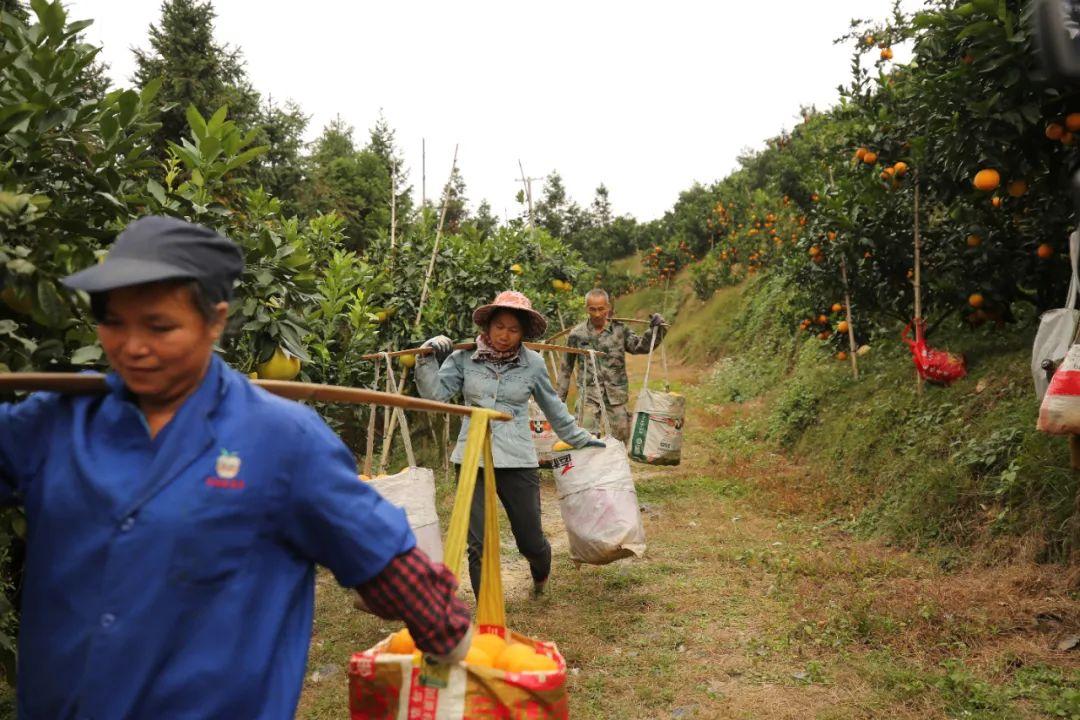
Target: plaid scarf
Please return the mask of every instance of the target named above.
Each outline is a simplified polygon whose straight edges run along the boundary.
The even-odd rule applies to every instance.
[[[485,332],[476,337],[477,348],[472,358],[478,361],[488,362],[497,365],[507,364],[518,361],[521,347],[520,343],[512,349],[507,351],[499,351],[493,347],[490,338]]]

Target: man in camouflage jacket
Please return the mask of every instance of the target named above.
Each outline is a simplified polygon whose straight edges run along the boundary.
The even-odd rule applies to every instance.
[[[580,368],[586,367],[588,355],[565,354],[559,370],[557,387],[559,396],[565,402],[571,386],[571,379],[575,366],[579,366],[578,379],[587,374],[587,389],[585,393],[586,416],[590,419],[592,428],[601,428],[600,401],[605,403],[612,435],[626,443],[629,437],[631,414],[627,407],[629,396],[625,353],[644,354],[649,352],[651,336],[655,333],[656,337],[654,347],[659,345],[664,336],[664,319],[658,314],[653,314],[650,321],[650,329],[642,335],[636,335],[624,324],[610,319],[612,307],[608,292],[596,288],[586,295],[586,310],[590,318],[573,328],[567,339],[567,345],[576,348],[597,350],[607,354],[596,356],[599,373],[599,393],[591,369],[585,374]]]

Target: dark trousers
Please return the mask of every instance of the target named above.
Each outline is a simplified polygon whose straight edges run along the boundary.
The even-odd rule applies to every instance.
[[[542,530],[540,495],[540,474],[538,468],[495,468],[496,488],[498,497],[508,517],[518,550],[529,562],[533,581],[545,581],[550,573],[552,555],[551,548]],[[484,469],[480,467],[471,506],[468,536],[468,555],[471,583],[474,593],[478,597],[480,586],[484,523]]]

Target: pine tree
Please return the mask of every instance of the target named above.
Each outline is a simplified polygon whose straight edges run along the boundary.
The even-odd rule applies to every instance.
[[[300,197],[305,179],[302,159],[303,137],[309,119],[295,102],[289,101],[280,107],[269,98],[260,108],[258,122],[261,129],[257,145],[267,146],[268,150],[253,168],[255,182],[272,195],[282,200],[292,208]]]
[[[24,23],[28,20],[29,15],[22,1],[23,0],[0,0],[0,11],[9,13],[19,20]]]
[[[185,111],[192,104],[207,118],[223,105],[229,107],[229,117],[243,127],[255,127],[258,123],[259,95],[248,82],[240,51],[214,42],[213,22],[216,15],[210,1],[188,0],[163,0],[160,24],[149,27],[150,50],[135,49],[137,67],[134,79],[140,88],[159,77],[164,82],[158,98],[165,107],[158,118],[162,125],[155,138],[155,146],[163,156],[168,140],[177,141],[188,134]]]
[[[412,207],[411,187],[408,183],[408,171],[395,140],[395,132],[383,115],[381,111],[374,125],[369,132],[369,142],[366,149],[380,158],[387,170],[388,175],[393,178],[393,184],[396,189],[396,211],[399,227],[404,227],[404,220],[408,218],[411,213]]]
[[[612,209],[608,190],[604,184],[600,184],[595,191],[595,196],[591,208],[592,219],[595,224],[601,227],[607,227],[612,221]]]
[[[459,232],[462,224],[468,219],[467,200],[465,193],[466,187],[465,182],[459,168],[455,166],[444,190],[443,201],[446,206],[446,214],[444,226],[444,232],[451,234]]]

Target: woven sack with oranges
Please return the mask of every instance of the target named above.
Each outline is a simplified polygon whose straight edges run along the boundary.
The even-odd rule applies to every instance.
[[[555,645],[510,632],[507,628],[499,562],[499,538],[494,469],[490,440],[491,410],[473,410],[453,511],[446,540],[446,565],[459,577],[465,552],[470,507],[481,455],[485,458],[484,487],[485,517],[482,576],[473,641],[464,662],[451,665],[431,663],[416,650],[406,630],[398,631],[366,651],[353,654],[348,673],[351,720],[466,720],[526,718],[533,720],[567,720],[566,664]]]

